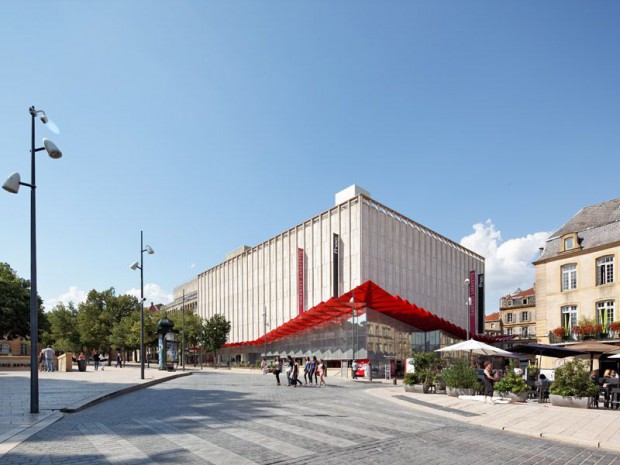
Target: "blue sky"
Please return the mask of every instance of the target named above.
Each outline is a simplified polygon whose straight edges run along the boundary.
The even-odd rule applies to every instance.
[[[145,256],[146,299],[167,303],[175,286],[224,260],[225,254],[242,245],[255,245],[333,205],[334,193],[356,182],[378,201],[487,257],[487,310],[496,310],[500,296],[534,284],[533,262],[546,237],[581,208],[617,197],[620,133],[620,3],[612,1],[295,1],[6,1],[0,3],[0,54],[3,90],[0,111],[0,179],[17,170],[29,182],[30,105],[44,110],[60,130],[58,135],[37,123],[37,138],[50,137],[65,153],[57,161],[37,154],[38,288],[48,310],[56,301],[79,300],[89,289],[139,293],[139,274],[127,266],[139,258],[140,229],[157,254]],[[0,194],[0,258],[27,279],[30,273],[29,192],[24,188],[19,195]]]

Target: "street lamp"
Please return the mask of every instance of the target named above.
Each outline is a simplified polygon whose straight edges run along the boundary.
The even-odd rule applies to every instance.
[[[356,313],[354,296],[353,292],[349,302],[351,306],[352,310],[352,340],[351,338],[352,344],[352,364],[355,359],[356,346],[355,341],[355,328],[356,330],[355,321]]]
[[[182,347],[181,351],[182,361],[182,370],[185,371],[185,289],[183,289],[182,300]]]
[[[264,329],[264,356],[265,360],[267,356],[267,329],[268,325],[267,320],[267,315],[266,308],[265,306],[263,311]]]
[[[470,336],[470,315],[471,297],[469,291],[470,280],[467,277],[464,281],[464,286],[465,286],[467,290],[466,311],[467,309],[466,318],[466,340],[469,340]]]
[[[62,153],[52,141],[43,138],[43,147],[35,148],[35,120],[38,115],[42,123],[47,124],[48,119],[44,111],[37,110],[32,106],[28,109],[31,116],[31,183],[22,182],[19,173],[12,173],[1,187],[11,193],[18,193],[20,185],[31,187],[31,278],[30,311],[31,349],[30,369],[31,397],[30,401],[31,407],[30,412],[34,414],[39,413],[38,359],[38,313],[37,290],[36,245],[36,198],[35,165],[35,153],[42,150],[46,150],[49,156],[54,159],[62,158]]]
[[[153,254],[154,250],[149,245],[143,246],[143,231],[141,231],[140,262],[141,263],[135,262],[129,267],[133,270],[140,269],[141,289],[141,309],[140,332],[140,351],[141,373],[141,379],[145,379],[144,373],[145,369],[144,358],[145,358],[144,345],[144,299],[143,266],[143,255],[145,251],[149,254]]]

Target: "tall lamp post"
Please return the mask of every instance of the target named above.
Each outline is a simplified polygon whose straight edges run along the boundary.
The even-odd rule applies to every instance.
[[[354,294],[352,292],[352,295],[349,301],[352,309],[352,364],[355,359],[356,346],[355,341],[356,341],[355,334],[356,327],[355,322],[356,313],[355,304]]]
[[[62,153],[52,141],[43,138],[43,147],[35,148],[35,122],[37,115],[43,123],[47,125],[48,119],[44,111],[37,110],[32,106],[28,109],[31,116],[31,183],[22,182],[19,173],[14,173],[9,176],[2,187],[10,193],[18,193],[20,185],[31,187],[31,282],[30,305],[30,336],[31,340],[30,377],[31,390],[30,407],[30,412],[34,414],[39,413],[38,359],[38,313],[37,290],[36,232],[36,199],[35,152],[46,150],[49,156],[54,159],[61,158]]]
[[[467,277],[464,281],[464,285],[467,291],[466,310],[467,310],[466,317],[466,340],[470,340],[470,314],[471,298],[469,289],[470,281]]]
[[[143,269],[143,255],[145,251],[149,254],[153,254],[154,250],[149,245],[143,246],[143,231],[141,231],[140,259],[140,263],[136,262],[129,266],[133,270],[140,269],[141,291],[141,309],[140,332],[140,351],[141,373],[141,379],[145,379],[145,365],[144,360],[145,356],[144,345],[144,292]]]
[[[182,370],[185,371],[185,289],[183,289],[182,300],[182,347],[181,351],[182,359]]]

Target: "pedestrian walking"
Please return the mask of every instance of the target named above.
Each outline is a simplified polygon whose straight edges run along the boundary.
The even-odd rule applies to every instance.
[[[311,384],[312,382],[313,375],[315,380],[315,385],[319,384],[318,383],[318,373],[317,375],[318,369],[318,362],[316,356],[313,356],[311,362],[309,379]]]
[[[263,374],[263,375],[267,374],[269,370],[267,361],[264,357],[261,362],[261,370]]]
[[[299,373],[300,367],[297,359],[296,359],[294,360],[293,361],[293,367],[292,371],[291,380],[293,387],[297,387],[297,384],[302,385],[304,384],[299,379]]]
[[[96,372],[99,368],[99,366],[101,358],[99,351],[96,351],[94,355],[93,354],[94,369]]]
[[[359,368],[359,364],[354,360],[352,362],[352,379],[355,380],[357,379],[357,372]]]
[[[311,360],[309,356],[307,356],[305,361],[304,368],[304,383],[308,385],[308,377],[310,377],[310,383],[312,380],[312,376],[310,373]]]
[[[275,378],[276,376],[277,386],[281,386],[280,378],[280,374],[282,370],[282,363],[281,359],[279,355],[276,355],[275,358],[273,366]]]
[[[48,344],[47,348],[46,348],[42,350],[42,354],[45,365],[45,371],[48,372],[53,372],[54,370],[54,359],[55,353],[53,349]]]
[[[318,369],[320,382],[319,383],[319,387],[326,386],[325,379],[327,375],[327,369],[326,365],[321,358],[320,360],[319,358],[319,362]]]
[[[116,356],[116,367],[121,367],[122,369],[122,358],[120,352],[117,351]]]
[[[291,355],[288,355],[287,358],[286,374],[287,378],[287,382],[288,386],[291,386],[292,380],[292,373],[294,365],[294,362]]]
[[[491,370],[491,362],[487,360],[484,364],[483,380],[484,390],[484,401],[489,403],[494,404],[493,398],[494,392],[494,385],[495,379],[494,375]],[[490,400],[487,402],[487,396],[490,396]]]

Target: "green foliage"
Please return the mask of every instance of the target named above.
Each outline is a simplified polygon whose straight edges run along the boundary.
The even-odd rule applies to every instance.
[[[447,387],[451,387],[465,389],[474,389],[478,387],[480,382],[476,370],[473,368],[464,360],[458,359],[452,365],[443,369],[442,374],[442,379]]]
[[[47,314],[50,325],[50,330],[42,335],[42,341],[43,345],[52,345],[57,350],[61,352],[68,352],[79,353],[81,349],[80,336],[77,325],[77,311],[72,302],[67,305],[60,303],[56,305],[52,311]]]
[[[589,367],[586,361],[577,359],[565,363],[555,371],[555,380],[548,391],[552,394],[559,395],[564,397],[573,396],[571,397],[580,398],[593,396],[598,393],[598,386],[594,384],[590,377]]]
[[[406,373],[402,382],[406,385],[421,384],[421,381],[418,373],[414,373]]]
[[[497,381],[494,386],[494,389],[499,392],[511,392],[517,394],[523,393],[528,390],[528,386],[524,379],[520,376],[516,375],[513,371],[509,371],[506,376]]]
[[[30,294],[31,290],[30,281],[18,277],[15,271],[6,263],[0,263],[0,337],[11,339],[22,337],[26,338],[30,336]],[[46,314],[44,313],[41,299],[37,295],[38,307],[38,322],[39,336],[43,332],[49,329],[49,324]]]
[[[434,384],[438,378],[438,374],[442,364],[440,356],[433,352],[418,352],[412,354],[413,363],[415,368],[415,373],[412,374],[415,380],[416,381],[410,384],[423,384],[429,386]]]
[[[217,360],[217,352],[226,342],[231,326],[230,322],[221,314],[217,314],[206,320],[203,325],[203,330],[201,336],[201,342],[204,349],[213,353],[216,360]]]

